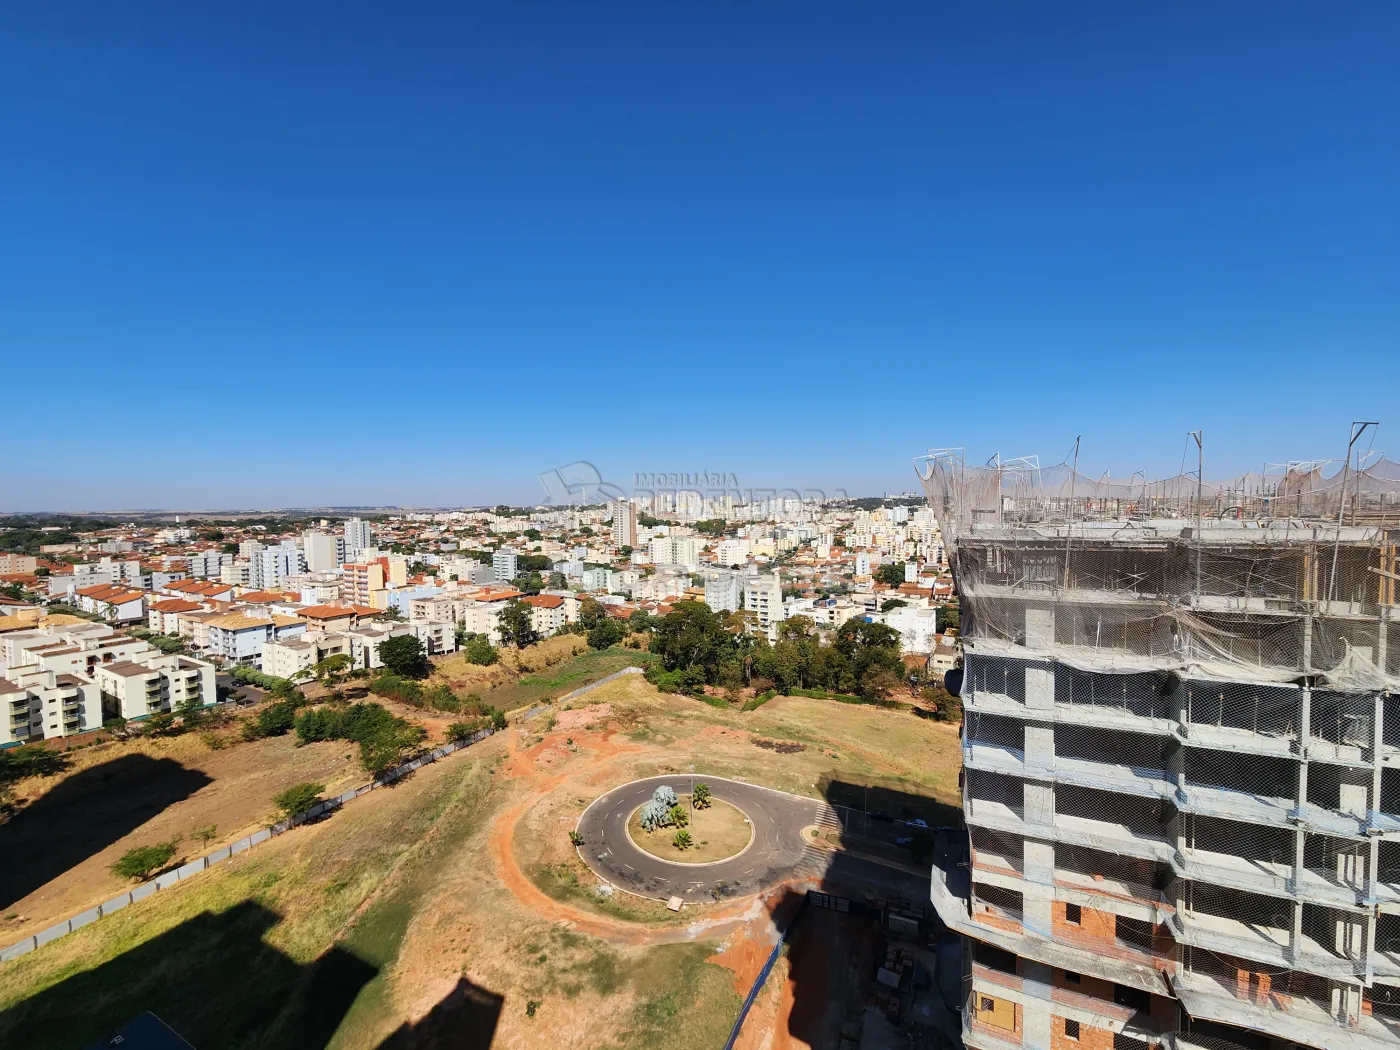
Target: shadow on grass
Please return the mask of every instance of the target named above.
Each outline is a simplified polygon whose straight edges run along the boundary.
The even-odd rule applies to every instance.
[[[169,806],[187,798],[212,782],[205,774],[167,758],[155,759],[143,754],[128,754],[69,776],[0,827],[0,905],[4,909],[125,836]]]
[[[461,977],[450,993],[417,1023],[403,1025],[383,1041],[376,1050],[488,1050],[493,1040],[504,1001],[502,997]]]
[[[276,912],[250,900],[220,913],[203,913],[90,970],[77,973],[0,1013],[0,1045],[38,1049],[71,1050],[103,1037],[145,1011],[153,1012],[200,1050],[237,1046],[321,1048],[329,1041],[362,988],[376,975],[378,969],[337,945],[309,964],[299,964],[263,939],[280,918]]]

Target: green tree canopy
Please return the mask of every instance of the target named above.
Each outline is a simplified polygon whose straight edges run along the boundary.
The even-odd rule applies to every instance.
[[[422,641],[412,635],[402,635],[387,639],[376,647],[379,656],[388,670],[397,675],[412,678],[426,677],[431,668]]]
[[[507,602],[499,617],[498,628],[503,645],[509,645],[521,648],[532,644],[539,639],[533,624],[533,610],[530,605],[517,599]]]
[[[905,572],[903,563],[897,562],[890,562],[878,566],[873,574],[874,580],[892,587],[897,587],[905,583]]]

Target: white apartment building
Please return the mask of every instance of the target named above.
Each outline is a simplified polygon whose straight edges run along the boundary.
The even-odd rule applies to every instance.
[[[299,636],[306,631],[306,622],[295,617],[278,615],[264,616],[252,616],[245,613],[230,613],[207,620],[208,640],[206,648],[209,655],[234,663],[260,665],[263,644],[268,641],[276,641]]]
[[[219,580],[224,583],[241,588],[251,587],[252,574],[251,563],[248,559],[240,557],[222,565],[219,574]]]
[[[743,584],[740,576],[730,572],[715,572],[706,574],[704,585],[705,603],[715,612],[726,611],[733,612],[743,608]]]
[[[497,581],[511,581],[517,574],[517,568],[518,558],[515,552],[502,549],[493,553],[492,564],[493,578]]]
[[[567,624],[567,616],[564,597],[542,594],[523,597],[522,601],[531,607],[533,628],[542,637],[550,637]]]
[[[333,536],[327,533],[313,530],[303,533],[303,549],[307,570],[313,573],[332,573],[345,562],[346,541],[344,537]]]
[[[766,631],[771,639],[776,638],[776,624],[782,621],[785,615],[783,608],[780,576],[776,573],[748,577],[744,584],[744,610],[755,614],[759,626]]]
[[[899,633],[902,651],[906,653],[931,654],[937,643],[937,609],[926,607],[903,607],[872,615],[873,621],[883,623]]]
[[[303,635],[278,641],[264,641],[262,648],[262,672],[282,678],[292,679],[301,672],[335,655],[352,656],[352,647],[349,635],[341,630],[323,633],[307,633]]]
[[[101,703],[106,715],[131,720],[142,719],[155,714],[175,712],[193,698],[203,707],[213,706],[217,698],[214,665],[182,655],[165,655],[153,649],[139,661],[126,661],[97,667],[94,677],[101,694]]]
[[[660,536],[651,540],[650,545],[651,561],[657,565],[680,565],[690,567],[698,566],[703,543],[694,536]]]
[[[665,571],[660,571],[648,577],[641,577],[631,586],[631,593],[634,600],[662,600],[668,598],[680,598],[690,584],[690,578],[688,574]]]
[[[582,585],[584,590],[612,592],[617,586],[617,573],[610,569],[600,567],[598,568],[586,568],[582,574]]]
[[[71,735],[102,728],[102,712],[99,690],[91,679],[30,666],[9,673],[0,680],[0,748],[46,739]]]
[[[374,545],[372,532],[370,524],[357,518],[350,518],[345,523],[343,529],[343,559],[347,561],[357,560],[365,550],[371,549]]]
[[[252,561],[252,586],[261,589],[270,589],[278,587],[284,578],[305,573],[306,567],[303,553],[292,540],[285,540],[274,547],[264,547]]]
[[[192,554],[188,557],[188,572],[191,577],[200,578],[219,578],[224,564],[232,564],[234,556],[213,550],[208,550]]]
[[[716,544],[714,550],[717,565],[727,567],[736,565],[741,566],[747,562],[752,548],[749,539],[724,539]]]

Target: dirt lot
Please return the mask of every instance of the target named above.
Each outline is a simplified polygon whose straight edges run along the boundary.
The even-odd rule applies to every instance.
[[[112,875],[109,868],[126,850],[183,836],[182,852],[193,856],[239,838],[277,819],[272,797],[294,784],[308,780],[325,784],[329,794],[368,780],[351,745],[329,742],[297,748],[291,735],[211,750],[196,734],[182,737],[107,743],[72,753],[73,766],[59,777],[37,778],[19,783],[16,796],[30,801],[9,823],[0,826],[0,908],[0,940],[5,944],[110,898],[131,883]],[[212,825],[218,830],[207,846],[191,836],[195,828]]]
[[[872,784],[924,796],[931,810],[955,802],[958,731],[899,712],[783,697],[745,715],[658,693],[637,675],[602,687],[571,712],[547,712],[336,813],[7,965],[0,991],[0,1043],[40,1047],[81,1045],[110,1020],[151,1008],[200,1046],[328,1045],[343,1050],[405,1045],[446,1032],[473,1032],[474,1047],[694,1048],[722,1046],[747,988],[773,941],[772,900],[744,899],[670,913],[659,903],[599,889],[569,843],[568,831],[587,802],[625,779],[684,769],[744,778],[815,796],[834,784]],[[265,815],[272,787],[244,764],[275,767],[289,782],[309,778],[316,762],[355,768],[333,744],[297,750],[285,739],[200,755],[196,743],[179,740],[191,752],[168,756],[211,780],[169,808],[171,833],[185,829],[172,815],[215,788],[246,797],[248,809]],[[802,1021],[802,1005],[780,997],[756,1018],[758,1039]],[[786,755],[756,746],[755,739],[788,739],[804,746]],[[205,973],[221,988],[218,996],[203,994]],[[94,1008],[74,1013],[74,995]]]

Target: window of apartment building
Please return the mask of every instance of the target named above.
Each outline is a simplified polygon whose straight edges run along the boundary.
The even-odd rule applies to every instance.
[[[1069,1019],[1065,1019],[1064,1024],[1064,1034],[1067,1039],[1080,1040],[1080,1022]]]
[[[1071,924],[1078,925],[1082,924],[1082,910],[1080,905],[1076,904],[1066,904],[1065,913],[1066,922]]]
[[[1082,983],[1082,976],[1075,972],[1066,970],[1063,971],[1065,981],[1070,984],[1078,985]]]

